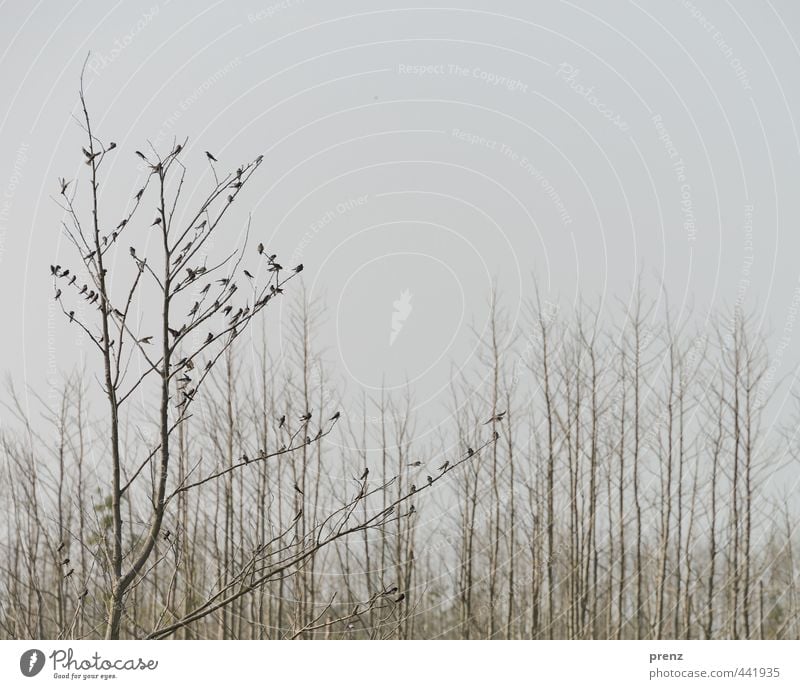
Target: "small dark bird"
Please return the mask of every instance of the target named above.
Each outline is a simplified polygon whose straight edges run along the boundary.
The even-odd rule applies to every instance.
[[[140,151],[136,149],[135,154],[143,160],[147,160],[146,156]]]
[[[199,310],[199,302],[195,302],[192,308],[187,315],[190,316],[194,316]]]
[[[209,161],[218,162],[217,160],[210,152],[206,151],[206,155],[209,160]]]
[[[498,422],[502,420],[506,413],[505,409],[504,411],[494,414],[488,421],[484,422],[483,426],[494,422]]]
[[[264,246],[263,243],[259,243],[257,248],[258,252],[259,255],[263,254],[264,250]]]
[[[429,474],[426,478],[427,482],[430,487],[431,483],[432,485],[433,479]]]
[[[196,225],[194,229],[199,229],[201,230],[206,226],[207,222],[206,220],[202,220],[197,226]]]
[[[299,488],[298,484],[295,482],[294,486],[294,490],[301,495],[304,495],[303,491]]]
[[[302,271],[304,267],[302,263],[300,264],[298,264],[295,268],[295,273],[298,273]]]
[[[64,576],[65,579],[70,577],[74,572],[74,568],[71,568]]]
[[[312,417],[312,413],[313,412],[309,411],[308,412],[300,417],[300,421],[303,422],[309,422]]]
[[[228,305],[221,311],[223,311],[223,315],[227,316],[231,311],[233,307],[231,306],[233,305]]]
[[[242,460],[247,464],[250,460],[247,454],[245,452],[242,456]]]
[[[473,456],[474,454],[474,450],[470,447],[468,447],[466,452],[466,456],[469,457]]]
[[[119,230],[125,227],[127,223],[127,219],[122,219],[118,224],[115,229]]]
[[[136,256],[136,252],[134,247],[129,247],[129,251],[131,256],[135,258]]]
[[[73,322],[74,318],[74,311],[70,311],[68,315],[69,317],[70,322]]]
[[[65,544],[62,540],[57,547],[57,552],[61,552],[65,546]]]
[[[340,417],[340,412],[338,411],[328,420],[332,422],[333,422],[337,421]]]
[[[65,195],[69,182],[64,179],[66,178],[61,178],[59,179],[60,189],[60,193]]]
[[[415,485],[413,483],[410,488],[410,492],[413,493],[415,493],[417,489]]]
[[[369,468],[367,466],[359,478],[359,480],[363,481],[364,480],[368,477],[369,472]]]
[[[107,148],[106,147],[106,151],[109,151],[115,149],[117,145],[116,142],[112,142],[114,141],[110,142]]]
[[[65,566],[69,564],[70,562],[70,558],[66,557],[61,563],[62,566]]]
[[[144,188],[142,188],[136,193],[135,197],[138,203],[139,200],[140,201],[144,192]]]
[[[411,467],[418,467],[422,466],[422,462],[420,461],[414,461],[416,462],[409,463],[408,466]]]
[[[227,198],[228,203],[233,203],[231,202],[235,199],[234,198],[232,195],[228,195]]]
[[[55,294],[55,298],[56,300],[60,299],[61,293],[62,295],[62,290],[58,288]]]
[[[285,425],[286,417],[285,415],[282,415],[279,420],[279,428],[281,428]]]
[[[171,536],[171,532],[170,530],[166,530],[163,536],[164,540],[170,541],[169,540]]]
[[[181,335],[181,331],[168,327],[168,330],[171,335],[175,338],[176,338]]]
[[[177,155],[182,150],[182,146],[181,144],[177,144],[177,145],[173,152],[173,155]]]
[[[408,516],[412,515],[416,513],[416,510],[414,505],[411,505],[407,515]]]
[[[405,595],[406,594],[402,593],[400,595],[395,598],[395,603],[399,603],[403,601],[405,599]]]
[[[440,470],[442,473],[446,472],[449,466],[449,461],[445,461],[439,468],[439,472]]]
[[[151,227],[153,226],[160,225],[162,221],[161,217],[156,217],[151,225]]]
[[[242,271],[244,272],[245,276],[252,280],[255,277],[247,270]]]
[[[70,286],[74,284],[77,278],[77,276],[73,274],[68,284]]]

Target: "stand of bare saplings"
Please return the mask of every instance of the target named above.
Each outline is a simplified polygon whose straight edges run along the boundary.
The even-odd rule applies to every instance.
[[[452,382],[451,427],[431,441],[421,431],[410,392],[402,399],[387,393],[339,416],[335,387],[312,344],[319,309],[286,285],[297,273],[263,248],[236,248],[217,264],[207,265],[208,245],[262,159],[219,177],[213,154],[214,188],[193,212],[182,209],[183,145],[164,155],[141,153],[148,181],[119,221],[109,224],[100,205],[98,176],[115,147],[96,138],[84,103],[89,208],[78,207],[76,183],[61,182],[64,229],[80,257],[74,266],[53,265],[54,302],[95,352],[100,366],[65,378],[56,402],[40,399],[41,411],[31,415],[13,387],[2,401],[11,419],[2,428],[0,635],[7,638],[681,638],[799,638],[796,499],[780,487],[797,476],[797,443],[782,434],[769,409],[778,386],[764,342],[741,312],[695,329],[686,317],[677,324],[639,296],[616,322],[583,307],[565,316],[535,293],[526,320],[510,324],[494,300],[473,368]],[[288,333],[277,352],[260,312],[280,299],[291,299]]]

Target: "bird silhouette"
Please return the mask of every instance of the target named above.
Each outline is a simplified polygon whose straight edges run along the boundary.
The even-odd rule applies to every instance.
[[[298,273],[302,271],[304,267],[302,263],[300,264],[298,264],[295,268],[295,273]]]
[[[136,149],[135,154],[143,160],[147,161],[147,159],[146,157],[141,151],[137,150]]]
[[[136,341],[141,344],[151,344],[152,342],[153,336],[147,336],[140,339]]]
[[[71,577],[74,572],[74,568],[71,568],[64,576],[65,579]]]
[[[410,488],[410,492],[413,493],[415,493],[417,489],[416,486],[417,485],[412,484]]]
[[[214,337],[213,333],[209,332],[205,340],[205,343],[203,344],[208,344],[213,341]]]
[[[257,249],[259,255],[263,254],[264,250],[264,246],[263,243],[259,243]]]
[[[366,467],[359,478],[359,480],[363,481],[364,480],[368,477],[369,472],[369,468],[367,467]]]
[[[162,221],[161,217],[156,217],[151,225],[151,227],[153,226],[160,225]]]
[[[312,417],[312,413],[313,412],[309,411],[308,412],[300,417],[300,421],[303,422],[309,422]]]
[[[473,456],[474,454],[474,450],[470,447],[468,447],[466,452],[466,456],[469,457]]]
[[[333,422],[337,421],[340,417],[340,412],[338,411],[331,417],[330,417],[329,421]]]
[[[247,270],[245,270],[243,271],[245,276],[252,280],[255,277]]]
[[[304,495],[303,491],[300,489],[296,481],[294,485],[294,490],[302,496],[303,495]]]
[[[445,461],[439,468],[439,469],[442,473],[446,472],[449,467],[449,461]]]
[[[483,426],[484,425],[486,425],[490,423],[502,421],[502,420],[506,413],[505,409],[504,411],[494,414],[488,421],[484,422]]]
[[[279,420],[279,424],[278,428],[282,428],[285,424],[286,420],[286,416],[284,415],[282,415]]]
[[[69,559],[68,557],[63,560],[62,559],[61,565],[64,566],[68,565],[70,562],[70,557]]]
[[[429,486],[432,485],[433,481],[433,478],[429,475],[427,475],[426,478],[427,482]]]
[[[405,595],[406,594],[402,593],[394,599],[395,603],[399,603],[401,602],[405,599]]]
[[[65,544],[62,540],[57,547],[57,552],[61,552],[65,546]]]
[[[416,461],[408,464],[409,467],[418,467],[422,466],[422,462],[420,461]]]
[[[205,150],[206,155],[209,160],[214,162],[218,162],[217,160],[210,152],[206,151]]]

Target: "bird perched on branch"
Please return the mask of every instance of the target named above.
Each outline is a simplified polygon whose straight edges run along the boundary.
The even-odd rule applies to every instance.
[[[279,420],[279,424],[278,428],[280,429],[281,428],[285,425],[286,420],[286,416],[284,415],[282,415]]]
[[[337,421],[340,417],[340,412],[338,411],[331,417],[330,417],[329,421],[333,422]]]
[[[427,475],[426,478],[427,482],[429,486],[432,485],[433,481],[433,478],[429,475]]]
[[[418,467],[422,466],[422,462],[418,460],[419,461],[412,462],[407,465],[410,467]]]
[[[205,152],[205,153],[209,161],[218,162],[218,161],[210,152],[206,151]]]
[[[439,469],[442,473],[446,472],[449,467],[449,461],[445,461],[439,468]]]
[[[313,412],[309,411],[308,412],[300,417],[300,421],[303,422],[307,423],[312,417],[312,413]]]
[[[369,469],[370,468],[366,467],[360,476],[359,479],[361,481],[365,480],[368,477],[369,473]]]

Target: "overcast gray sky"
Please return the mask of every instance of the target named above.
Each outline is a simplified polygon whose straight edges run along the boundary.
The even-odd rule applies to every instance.
[[[82,356],[71,331],[52,313],[48,264],[76,262],[59,233],[60,210],[52,200],[58,177],[82,173],[81,133],[74,121],[79,71],[89,50],[88,95],[100,136],[119,144],[103,194],[106,223],[115,222],[144,175],[133,152],[148,140],[165,151],[174,137],[189,137],[190,193],[199,194],[210,179],[203,151],[212,150],[226,167],[263,153],[266,160],[229,227],[237,236],[251,208],[256,235],[289,263],[303,261],[306,288],[328,306],[320,340],[354,392],[412,381],[418,397],[439,400],[454,365],[469,365],[472,356],[470,327],[485,325],[487,298],[496,279],[507,311],[513,318],[535,275],[553,298],[609,303],[628,296],[640,269],[649,279],[662,275],[675,312],[692,303],[699,316],[741,302],[754,307],[777,337],[790,322],[798,285],[800,142],[795,114],[800,112],[800,9],[797,3],[692,0],[611,2],[462,1],[448,6],[380,0],[265,0],[261,2],[17,2],[0,2],[0,322],[4,323],[3,366],[18,381],[40,387],[48,374],[70,369]],[[781,374],[796,360],[800,332],[779,352]]]

